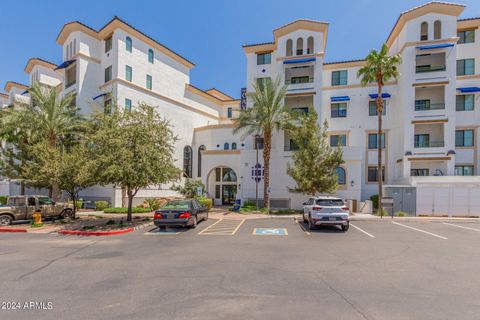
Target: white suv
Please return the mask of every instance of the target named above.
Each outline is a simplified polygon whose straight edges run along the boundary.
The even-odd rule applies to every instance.
[[[308,224],[309,229],[312,230],[321,225],[337,225],[341,227],[342,231],[347,231],[349,228],[349,209],[345,204],[343,200],[339,198],[327,196],[321,196],[317,197],[313,197],[303,204],[303,221]]]

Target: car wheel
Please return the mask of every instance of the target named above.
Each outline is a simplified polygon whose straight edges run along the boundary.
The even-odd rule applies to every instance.
[[[304,223],[308,223],[308,221],[305,217],[305,214],[302,214],[303,220]]]
[[[193,218],[193,222],[191,228],[194,229],[197,227],[197,218],[195,215]]]
[[[205,216],[204,221],[207,221],[208,219],[208,211]]]
[[[349,227],[349,223],[346,224],[348,225],[342,225],[341,228],[343,232],[344,232],[348,231]]]
[[[60,219],[64,219],[69,218],[71,217],[73,213],[72,210],[68,209],[67,209],[63,211],[62,212],[60,216]]]
[[[314,230],[316,229],[316,225],[312,223],[311,219],[308,219],[308,226],[309,230]]]
[[[10,215],[1,215],[0,218],[0,225],[7,226],[5,225],[10,225],[12,223],[13,219]]]

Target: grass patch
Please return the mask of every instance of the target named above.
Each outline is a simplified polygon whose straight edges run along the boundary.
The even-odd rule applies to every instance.
[[[39,228],[44,226],[44,223],[40,223],[36,224],[32,222],[31,227],[34,228]]]
[[[93,230],[97,227],[93,226],[85,226],[81,229],[86,230]]]
[[[104,224],[107,225],[111,225],[115,224],[115,221],[113,220],[109,220]]]
[[[107,213],[121,214],[125,214],[128,212],[128,208],[107,208],[102,212]],[[151,212],[151,210],[147,208],[139,208],[136,207],[132,208],[132,213],[147,213]]]

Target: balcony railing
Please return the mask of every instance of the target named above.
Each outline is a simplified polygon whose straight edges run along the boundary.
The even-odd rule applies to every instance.
[[[315,80],[313,79],[315,78],[306,76],[304,77],[294,77],[285,80],[285,85],[296,84],[311,83]]]
[[[445,109],[445,104],[443,103],[431,103],[428,101],[416,101],[415,104],[415,111],[421,111],[436,110],[440,110]]]
[[[414,148],[437,148],[444,147],[444,141],[423,141],[421,142],[415,142],[414,144]]]
[[[444,71],[446,70],[446,66],[445,65],[441,66],[435,66],[425,65],[423,66],[416,66],[416,73],[422,73],[431,72]]]

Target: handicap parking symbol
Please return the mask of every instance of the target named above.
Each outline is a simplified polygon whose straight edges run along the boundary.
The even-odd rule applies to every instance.
[[[287,229],[285,228],[255,228],[253,232],[253,235],[265,235],[280,236],[284,236],[288,235]]]

